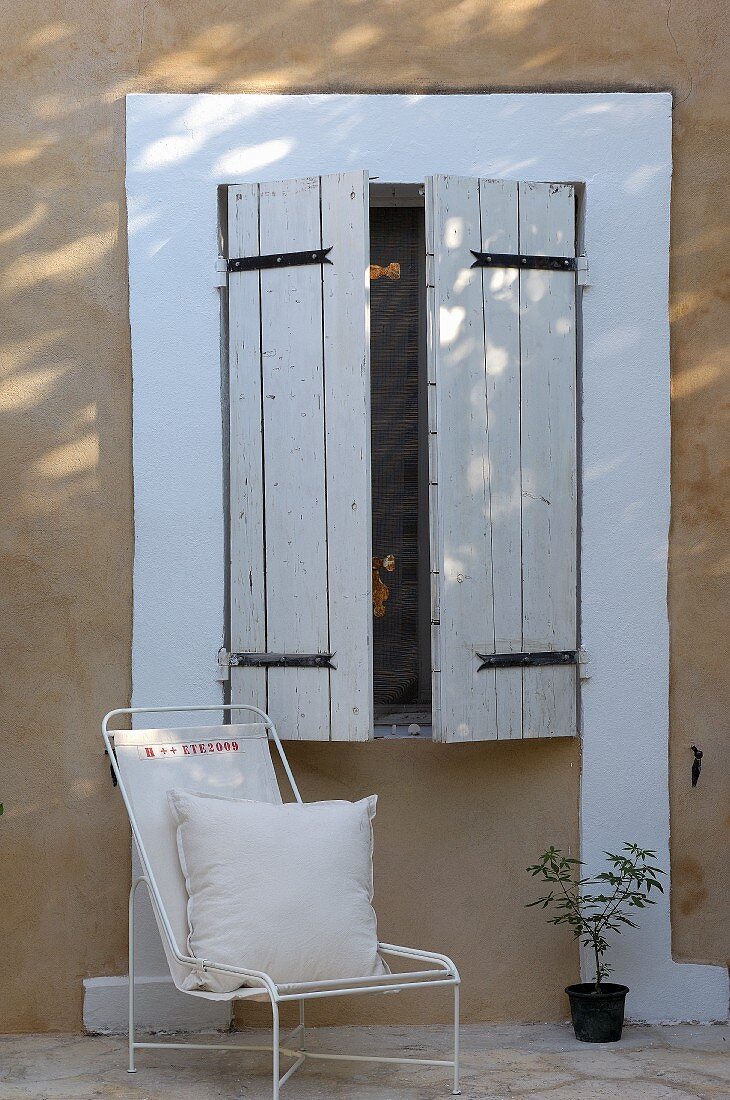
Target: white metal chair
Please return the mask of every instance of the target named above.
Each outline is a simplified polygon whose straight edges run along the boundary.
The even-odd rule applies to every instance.
[[[453,1072],[453,1095],[459,1095],[459,973],[453,962],[445,955],[382,943],[378,945],[382,955],[402,958],[421,968],[374,977],[339,978],[331,981],[277,984],[264,972],[227,966],[213,960],[194,958],[187,954],[187,893],[177,854],[175,827],[167,803],[167,789],[177,786],[281,804],[282,800],[268,744],[273,740],[296,802],[302,800],[273,721],[264,712],[252,706],[219,704],[211,706],[120,708],[106,714],[101,729],[114,774],[126,806],[143,874],[132,881],[129,902],[129,1072],[135,1072],[135,1051],[145,1049],[247,1050],[272,1052],[272,1100],[279,1100],[280,1088],[307,1060],[372,1062],[449,1067]],[[136,1042],[134,1030],[134,898],[141,883],[149,894],[175,986],[189,995],[214,1000],[267,999],[271,1002],[273,1025],[272,1044],[237,1046],[198,1043]],[[423,1059],[317,1052],[305,1049],[305,1001],[321,998],[425,989],[436,986],[453,988],[454,1036],[453,1059]],[[155,729],[109,730],[109,721],[116,716],[146,713],[215,712],[235,710],[255,715],[255,721],[244,724]],[[227,994],[184,989],[185,979],[202,970],[240,975],[247,985]],[[290,1002],[299,1003],[299,1024],[281,1043],[278,1006]],[[294,1060],[285,1073],[280,1072],[281,1055]]]

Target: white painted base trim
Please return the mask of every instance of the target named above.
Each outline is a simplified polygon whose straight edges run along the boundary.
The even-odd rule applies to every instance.
[[[626,1000],[626,1020],[638,1024],[727,1023],[730,995],[730,982],[727,968],[719,966],[675,962],[671,957],[667,935],[669,928],[668,900],[664,898],[651,911],[643,910],[641,926],[626,933],[625,942],[620,942],[621,954],[616,950],[608,954],[608,961],[616,966],[608,981],[626,984],[630,991]],[[594,974],[592,959],[585,951],[581,951],[581,973],[583,981],[592,981]],[[644,966],[644,960],[649,952],[658,964],[653,969]]]
[[[213,1002],[179,993],[169,976],[158,977],[142,976],[135,980],[135,1013],[136,1025],[139,1030],[153,1030],[157,1032],[214,1032],[228,1029],[231,1021],[230,1003]],[[128,1026],[128,977],[93,977],[84,981],[84,1002],[83,1019],[85,1031],[94,1034],[126,1034]]]
[[[671,961],[655,976],[655,982],[643,985],[629,993],[626,1003],[626,1019],[634,1023],[661,1024],[700,1023],[727,1023],[730,991],[727,970],[719,966],[679,963]],[[662,998],[661,1003],[656,999],[659,985]]]

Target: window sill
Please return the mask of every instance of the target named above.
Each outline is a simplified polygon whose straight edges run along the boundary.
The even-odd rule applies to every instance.
[[[404,723],[393,723],[388,725],[374,724],[374,739],[404,739],[418,741],[432,740],[432,725],[420,725],[416,723],[402,724]],[[418,728],[418,732],[414,732],[414,727]]]

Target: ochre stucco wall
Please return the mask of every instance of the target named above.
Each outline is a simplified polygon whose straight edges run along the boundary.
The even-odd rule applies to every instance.
[[[726,672],[728,572],[727,549],[727,361],[722,316],[727,214],[726,5],[720,0],[565,0],[400,0],[283,0],[281,4],[80,0],[2,2],[0,177],[0,372],[2,533],[2,792],[7,814],[0,824],[3,896],[0,933],[9,961],[1,988],[0,1030],[73,1030],[81,1027],[82,977],[125,971],[128,833],[99,748],[98,721],[104,710],[129,698],[132,536],[130,384],[124,193],[124,94],[134,91],[347,91],[672,89],[676,101],[672,284],[673,421],[674,445],[670,596],[672,639],[671,753],[674,947],[679,959],[720,962],[725,958],[728,917],[727,825],[722,800],[730,766],[722,741],[730,704]],[[542,843],[577,844],[578,746],[550,744],[475,746],[436,755],[433,746],[295,747],[306,796],[380,791],[378,889],[382,928],[453,952],[468,974],[471,1018],[543,1018],[564,1013],[558,990],[575,974],[576,956],[564,936],[521,907],[526,894],[523,869]],[[689,787],[692,740],[706,752],[700,787]],[[392,1018],[413,1011],[405,999],[394,1000]]]
[[[524,905],[539,895],[525,868],[549,833],[559,847],[576,845],[579,758],[575,741],[510,742],[444,746],[428,742],[380,740],[366,744],[287,744],[287,754],[305,800],[360,797],[378,793],[374,859],[379,936],[384,940],[453,953],[463,978],[462,1004],[465,1018],[475,1020],[543,1020],[565,1016],[562,978],[578,967],[571,938],[544,924],[539,912]],[[311,1005],[313,1022],[354,1022],[451,1020],[452,1006],[447,993],[438,1001],[413,995],[388,999],[366,998]],[[237,1020],[247,1024],[264,1023],[266,1006],[241,1005]]]

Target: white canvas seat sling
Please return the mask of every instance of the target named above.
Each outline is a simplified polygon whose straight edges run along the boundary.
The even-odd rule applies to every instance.
[[[102,721],[102,735],[128,815],[142,873],[132,881],[129,903],[129,1072],[135,1072],[135,1051],[148,1049],[247,1050],[272,1052],[272,1097],[278,1100],[281,1086],[309,1059],[442,1066],[453,1071],[453,1095],[459,1095],[459,974],[453,962],[444,955],[378,942],[379,954],[404,960],[414,969],[369,977],[355,976],[325,981],[276,984],[267,973],[224,965],[217,961],[192,957],[187,952],[187,891],[177,852],[175,826],[167,801],[167,792],[174,787],[271,803],[283,802],[268,744],[273,740],[296,802],[303,802],[273,722],[264,712],[252,706],[218,704],[210,706],[123,708],[110,711]],[[268,999],[272,1007],[273,1032],[271,1045],[245,1046],[167,1042],[137,1042],[134,1029],[134,898],[141,884],[148,890],[175,987],[189,995],[213,1000]],[[454,1000],[454,1047],[452,1059],[419,1059],[308,1051],[305,1047],[305,1003],[313,999],[433,988],[451,986]],[[234,711],[247,711],[248,723],[177,728],[109,730],[109,722],[118,716],[163,713]],[[239,975],[246,986],[225,994],[183,988],[185,980],[202,971]],[[280,1037],[279,1005],[291,1002],[299,1002],[299,1024],[283,1041]],[[283,1074],[279,1071],[282,1056],[293,1061]]]

